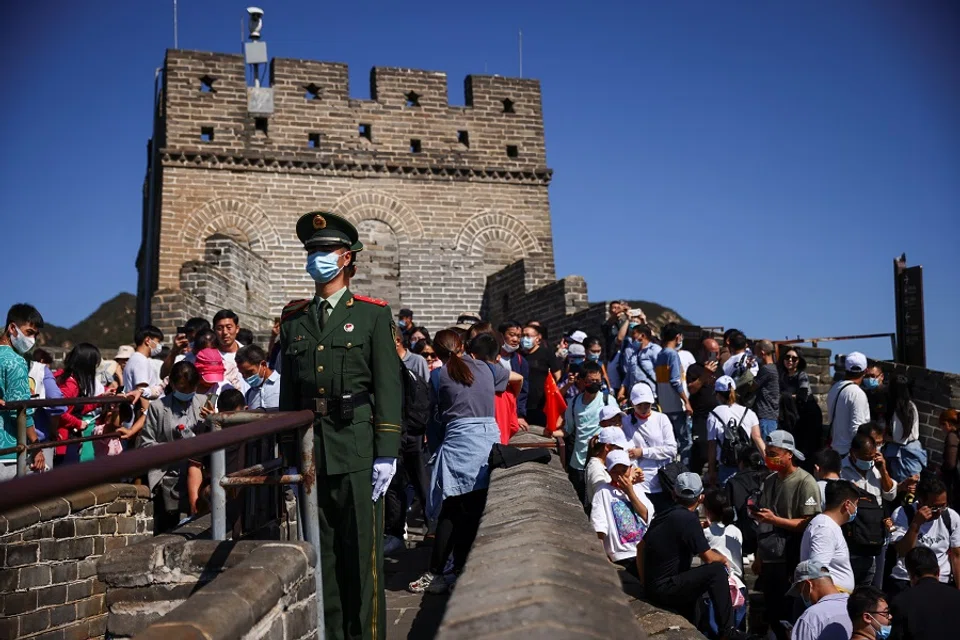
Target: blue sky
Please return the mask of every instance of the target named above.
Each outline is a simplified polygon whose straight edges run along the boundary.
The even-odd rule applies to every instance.
[[[884,332],[895,329],[891,258],[905,251],[911,264],[924,265],[929,366],[958,371],[960,343],[956,338],[960,265],[960,14],[952,2],[903,3],[872,0],[768,2],[364,2],[287,1],[262,3],[270,55],[348,62],[355,97],[367,97],[370,66],[404,66],[447,71],[452,102],[463,103],[462,78],[469,73],[517,74],[517,29],[524,29],[524,75],[542,80],[549,166],[555,170],[551,196],[558,275],[585,275],[593,300],[621,297],[656,300],[705,325],[739,326],[751,335],[776,338]],[[21,299],[35,303],[50,322],[71,326],[119,291],[135,291],[141,191],[150,121],[154,70],[172,42],[172,0],[15,3],[7,8],[1,54],[6,63],[0,125],[3,164],[0,181],[5,267],[0,307]],[[179,35],[181,48],[238,52],[243,2],[180,0]],[[887,341],[834,345],[842,351],[861,346],[872,357],[891,357]]]

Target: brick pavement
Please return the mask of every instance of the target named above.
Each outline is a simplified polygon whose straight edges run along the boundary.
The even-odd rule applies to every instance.
[[[408,526],[407,550],[394,556],[385,558],[387,614],[387,640],[426,640],[435,637],[446,607],[448,595],[412,594],[406,590],[406,585],[421,575],[427,566],[432,548],[432,543],[424,542],[422,526]]]

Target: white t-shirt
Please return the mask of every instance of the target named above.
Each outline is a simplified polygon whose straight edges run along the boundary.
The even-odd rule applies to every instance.
[[[148,358],[138,351],[131,355],[123,372],[123,384],[125,392],[129,392],[134,390],[141,385],[152,387],[159,384],[160,380],[157,369],[153,365],[150,358]]]
[[[224,379],[234,387],[245,394],[250,387],[245,381],[242,375],[240,374],[235,361],[236,354],[244,345],[238,341],[236,343],[237,351],[230,352],[220,352],[224,367]]]
[[[723,374],[735,378],[739,376],[734,375],[737,365],[745,358],[752,356],[751,350],[747,349],[743,353],[732,356],[725,361],[723,365]],[[755,358],[749,368],[749,369],[755,377],[759,371],[759,363]]]
[[[856,586],[854,576],[850,562],[850,553],[841,528],[836,522],[827,515],[821,513],[812,519],[803,533],[801,542],[800,561],[815,560],[828,566],[835,585],[848,592],[852,592]]]
[[[671,422],[665,414],[653,410],[647,419],[639,419],[633,414],[623,418],[622,427],[630,448],[641,447],[643,456],[635,462],[644,471],[644,482],[640,485],[645,493],[661,493],[661,487],[657,474],[658,470],[673,461],[677,455],[677,445]]]
[[[916,546],[926,546],[935,552],[940,566],[940,581],[945,583],[949,580],[951,569],[947,553],[950,548],[960,548],[960,516],[952,509],[948,508],[942,516],[921,525],[916,542]],[[910,523],[902,506],[894,511],[892,516],[894,527],[891,537],[891,543],[895,543],[904,538]],[[891,574],[894,579],[909,580],[908,573],[905,568],[903,557],[898,557],[898,561]],[[948,529],[944,520],[948,516],[951,520],[952,534]]]
[[[609,558],[614,561],[618,561],[635,557],[637,544],[641,541],[654,515],[654,507],[642,492],[637,492],[637,497],[648,510],[647,521],[642,520],[633,510],[630,500],[624,492],[607,482],[597,489],[592,501],[591,524],[596,532],[605,534],[604,547]]]
[[[909,404],[913,405],[913,417],[909,432],[905,432],[904,426],[899,417],[895,413],[892,420],[892,437],[893,441],[899,444],[905,444],[911,441],[919,439],[919,414],[915,406],[912,402]]]
[[[722,442],[725,438],[725,432],[727,428],[734,428],[738,423],[746,434],[748,439],[752,439],[752,432],[754,427],[759,425],[758,417],[754,411],[736,403],[731,406],[719,405],[713,409],[707,418],[707,440]]]
[[[592,505],[593,497],[598,487],[605,483],[609,483],[611,479],[602,459],[593,457],[589,459],[585,467],[585,502]]]
[[[829,424],[832,418],[832,439],[831,448],[844,456],[848,454],[851,446],[852,440],[860,426],[870,421],[870,413],[868,401],[866,394],[859,385],[850,381],[841,381],[834,384],[829,391],[827,401],[827,412],[825,419]]]
[[[743,555],[742,548],[743,538],[742,533],[738,527],[732,524],[725,526],[721,523],[712,523],[709,527],[705,528],[703,532],[710,547],[725,556],[728,560],[735,576],[740,580],[743,576]]]
[[[677,352],[680,359],[682,371],[683,372],[682,381],[684,391],[689,399],[689,392],[686,377],[687,370],[691,365],[696,363],[696,358],[691,352],[682,349]]]

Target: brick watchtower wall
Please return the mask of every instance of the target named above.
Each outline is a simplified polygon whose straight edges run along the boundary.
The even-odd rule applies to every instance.
[[[415,309],[418,321],[434,329],[452,322],[463,309],[480,309],[487,275],[524,258],[530,287],[555,281],[548,194],[551,173],[546,164],[540,89],[536,80],[469,75],[465,81],[466,106],[450,106],[444,73],[379,67],[371,70],[371,100],[350,99],[346,64],[274,58],[269,71],[276,109],[269,117],[248,114],[245,65],[241,56],[171,49],[166,56],[159,130],[155,135],[162,172],[157,189],[157,215],[145,214],[145,238],[157,238],[155,248],[146,240],[139,259],[141,306],[154,323],[169,331],[191,314],[209,315],[228,305],[241,315],[241,323],[262,331],[287,301],[312,295],[313,284],[304,270],[305,255],[293,231],[299,215],[312,210],[331,210],[355,222],[368,249],[360,254],[360,269],[352,288],[359,293],[386,298],[396,310],[403,306]]]

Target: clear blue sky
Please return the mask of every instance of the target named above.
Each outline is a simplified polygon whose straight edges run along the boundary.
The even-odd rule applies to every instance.
[[[517,28],[524,32],[524,75],[542,80],[549,166],[555,170],[551,196],[558,275],[583,274],[594,300],[622,297],[656,300],[703,324],[737,326],[754,336],[833,335],[893,331],[892,258],[902,252],[925,268],[928,363],[935,368],[960,371],[960,344],[955,331],[960,304],[960,15],[955,1],[910,3],[871,0],[768,2],[324,2],[287,0],[260,4],[266,11],[264,36],[272,55],[349,62],[354,96],[368,97],[368,71],[374,64],[446,70],[453,102],[463,103],[462,78],[469,73],[517,74]],[[0,104],[3,167],[0,174],[5,272],[0,307],[22,299],[36,304],[50,322],[69,327],[119,291],[135,291],[141,191],[150,121],[154,70],[172,42],[172,0],[14,3],[6,7],[2,45],[5,95]],[[180,0],[180,47],[238,52],[243,2]],[[887,342],[873,341],[855,345],[880,358],[891,356]]]

